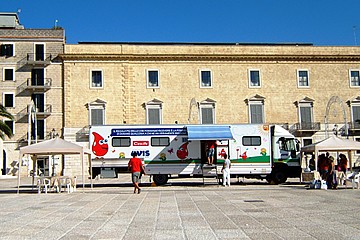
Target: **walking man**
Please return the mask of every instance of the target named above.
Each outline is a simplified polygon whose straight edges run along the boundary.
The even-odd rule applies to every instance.
[[[131,171],[132,175],[132,180],[134,187],[134,192],[135,194],[137,190],[138,195],[139,193],[140,195],[141,189],[139,186],[139,181],[141,173],[142,171],[145,175],[145,171],[144,166],[140,158],[137,157],[137,154],[134,150],[131,155],[132,155],[132,157],[129,162],[128,165],[128,169]]]
[[[227,154],[224,154],[224,161],[222,170],[223,174],[223,185],[225,188],[226,184],[230,187],[230,174],[231,162],[228,158]]]

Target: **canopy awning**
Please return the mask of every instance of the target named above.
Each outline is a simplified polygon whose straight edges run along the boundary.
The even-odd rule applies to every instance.
[[[202,125],[198,125],[196,126],[187,126],[188,138],[188,140],[226,140],[233,139],[233,136],[231,131],[230,126],[215,126],[217,125],[212,126],[206,125],[207,126]]]

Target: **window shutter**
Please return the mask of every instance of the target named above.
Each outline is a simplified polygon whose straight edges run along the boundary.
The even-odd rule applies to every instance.
[[[311,107],[300,107],[301,123],[311,123]]]
[[[105,124],[103,122],[103,109],[92,109],[91,112],[91,125],[101,125]]]
[[[149,108],[148,111],[148,119],[149,117],[148,122],[150,124],[160,124],[160,109]]]
[[[0,48],[0,56],[5,56],[5,46],[3,43]]]
[[[203,108],[201,109],[202,119],[202,124],[211,124],[215,123],[213,121],[213,108],[211,108],[205,107],[207,108]]]
[[[254,104],[250,105],[251,122],[252,123],[256,124],[259,123],[263,123],[262,108],[263,106],[259,104]]]

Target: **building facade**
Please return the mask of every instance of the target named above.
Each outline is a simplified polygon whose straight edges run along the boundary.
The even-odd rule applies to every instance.
[[[291,132],[305,145],[319,141],[332,133],[360,141],[360,125],[356,122],[360,117],[360,47],[314,46],[310,44],[235,44],[153,43],[85,43],[67,44],[61,57],[64,67],[64,135],[65,139],[84,144],[88,142],[88,125],[119,124],[220,124],[243,123],[265,123],[282,125]],[[353,158],[353,162],[360,161],[357,152]]]
[[[19,160],[24,169],[22,173],[29,174],[33,166],[31,159],[19,159],[19,155],[18,151],[19,147],[35,143],[55,136],[61,134],[63,126],[63,108],[62,63],[57,56],[64,51],[65,39],[65,34],[63,29],[27,29],[20,25],[18,17],[16,13],[0,13],[0,76],[1,82],[0,89],[2,103],[14,117],[15,121],[4,120],[13,131],[14,135],[11,139],[6,138],[2,143],[0,163],[1,175],[16,175],[18,165],[16,164]],[[60,174],[61,168],[61,160],[51,159],[51,156],[41,156],[36,162],[38,168],[40,172],[46,175],[55,174]]]

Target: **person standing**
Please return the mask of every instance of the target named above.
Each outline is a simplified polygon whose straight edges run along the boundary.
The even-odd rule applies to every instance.
[[[225,187],[227,182],[227,184],[230,188],[230,174],[231,162],[228,158],[227,154],[224,154],[224,161],[222,170],[223,174],[223,186]]]
[[[132,155],[132,157],[128,163],[128,169],[131,171],[132,175],[132,180],[134,187],[134,192],[135,194],[137,190],[138,195],[139,193],[140,195],[141,189],[139,186],[139,181],[141,173],[142,171],[144,175],[145,173],[145,171],[144,166],[140,158],[137,157],[137,154],[134,150],[131,155]]]
[[[208,164],[211,165],[214,163],[214,159],[215,151],[216,141],[214,140],[212,140],[207,142],[208,158]]]

